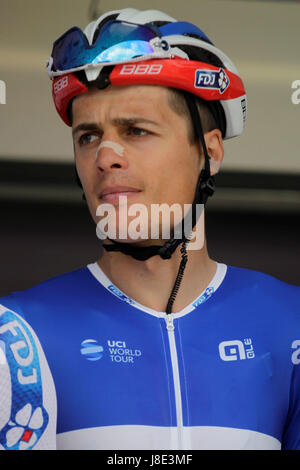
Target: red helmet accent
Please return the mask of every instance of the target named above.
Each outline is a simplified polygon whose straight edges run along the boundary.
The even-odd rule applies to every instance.
[[[206,100],[228,100],[238,98],[246,94],[243,83],[240,77],[226,69],[197,61],[190,61],[183,59],[169,59],[157,60],[153,59],[147,61],[131,63],[121,64],[116,65],[110,75],[110,80],[111,84],[116,86],[134,84],[149,84],[165,86],[185,90]],[[218,83],[219,77],[223,77],[223,83]]]
[[[52,89],[52,94],[56,109],[59,114],[65,123],[69,126],[71,126],[71,122],[69,120],[67,112],[69,101],[74,97],[80,94],[82,94],[88,91],[88,88],[83,84],[80,81],[75,75],[71,73],[58,77],[53,80]]]
[[[228,101],[245,95],[245,91],[243,83],[240,77],[227,69],[218,67],[197,61],[190,61],[183,59],[168,59],[158,60],[154,59],[149,61],[134,62],[123,64],[119,64],[114,67],[109,77],[110,83],[114,86],[145,84],[165,86],[185,90],[206,100],[215,100]],[[54,79],[52,89],[53,97],[57,111],[65,123],[69,126],[71,126],[67,113],[68,104],[73,97],[88,91],[88,88],[72,73]]]

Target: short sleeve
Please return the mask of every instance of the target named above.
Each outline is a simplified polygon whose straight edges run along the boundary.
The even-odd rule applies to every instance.
[[[5,450],[56,450],[56,435],[57,403],[54,382],[44,353],[35,332],[22,316],[0,304],[0,439],[0,449]]]
[[[292,376],[290,394],[289,411],[288,409],[286,424],[283,435],[282,440],[282,449],[289,450],[300,450],[300,362],[296,361],[298,362],[294,366]]]

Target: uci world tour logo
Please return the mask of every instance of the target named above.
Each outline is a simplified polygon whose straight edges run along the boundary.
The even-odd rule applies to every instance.
[[[206,69],[202,69],[196,70],[195,77],[195,85],[194,83],[195,88],[205,88],[218,90],[220,94],[223,94],[227,88],[230,82],[229,78],[223,68],[221,68],[217,71],[214,71]]]
[[[122,363],[133,364],[136,359],[142,356],[141,350],[137,349],[132,349],[128,347],[125,341],[121,340],[107,340],[107,346],[105,350],[96,340],[92,339],[87,339],[83,341],[82,340],[80,352],[87,360],[92,361],[96,361],[100,359],[105,355],[106,357],[110,357],[111,362],[118,363]]]
[[[96,342],[98,341],[91,339],[87,339],[83,341],[82,340],[80,352],[87,360],[92,361],[96,361],[102,358],[103,354],[103,347]]]

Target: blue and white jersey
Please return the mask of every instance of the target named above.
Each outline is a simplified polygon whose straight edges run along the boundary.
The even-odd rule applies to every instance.
[[[13,293],[0,299],[2,313],[8,309],[32,327],[40,341],[54,379],[58,405],[57,430],[57,449],[252,449],[300,449],[300,288],[283,282],[263,273],[218,263],[216,273],[206,289],[189,305],[180,312],[167,315],[141,305],[126,295],[110,282],[98,265],[94,263],[84,268],[53,278],[25,291]]]

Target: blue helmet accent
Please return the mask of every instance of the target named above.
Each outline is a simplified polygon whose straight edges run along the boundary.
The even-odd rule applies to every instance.
[[[214,45],[201,29],[200,29],[191,23],[187,22],[177,22],[173,23],[170,23],[163,26],[159,28],[163,36],[175,35],[194,34],[199,36],[210,44]]]

